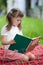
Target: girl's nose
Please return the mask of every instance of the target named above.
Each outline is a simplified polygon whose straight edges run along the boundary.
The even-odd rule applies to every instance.
[[[19,25],[21,22],[22,21],[19,21]]]

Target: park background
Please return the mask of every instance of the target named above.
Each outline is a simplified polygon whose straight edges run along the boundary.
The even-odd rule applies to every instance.
[[[5,25],[7,20],[6,21],[6,16],[9,11],[13,8],[19,8],[24,14],[24,16],[22,22],[22,29],[24,36],[32,38],[40,36],[42,37],[40,41],[41,44],[43,44],[43,0],[0,0],[0,47],[1,45],[1,30],[4,25]]]

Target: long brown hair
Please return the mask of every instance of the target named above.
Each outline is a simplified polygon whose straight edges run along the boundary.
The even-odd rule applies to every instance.
[[[18,9],[12,8],[14,9],[10,9],[12,10],[7,14],[7,19],[8,25],[6,27],[8,32],[11,28],[12,26],[12,18],[15,17],[23,17],[24,16],[22,12]],[[21,22],[18,26],[19,29],[21,30],[22,29]]]

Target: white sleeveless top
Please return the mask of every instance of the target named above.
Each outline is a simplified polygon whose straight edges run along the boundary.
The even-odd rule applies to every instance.
[[[18,27],[14,26],[13,25],[10,31],[8,31],[6,30],[6,26],[5,26],[2,28],[1,35],[6,35],[7,37],[7,41],[13,40],[16,34],[18,34],[22,35],[22,31],[19,30]],[[5,49],[8,49],[10,45],[5,45]]]

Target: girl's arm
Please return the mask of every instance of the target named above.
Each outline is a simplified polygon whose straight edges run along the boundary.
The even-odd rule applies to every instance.
[[[7,37],[3,35],[2,38],[2,43],[3,45],[7,45],[17,43],[13,40],[9,41],[7,41]]]

